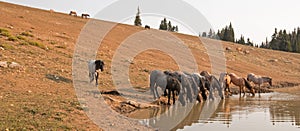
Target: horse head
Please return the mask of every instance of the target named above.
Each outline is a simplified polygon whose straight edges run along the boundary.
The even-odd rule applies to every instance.
[[[103,73],[104,69],[104,62],[100,60],[96,60],[95,65],[96,63],[96,70],[100,69]]]

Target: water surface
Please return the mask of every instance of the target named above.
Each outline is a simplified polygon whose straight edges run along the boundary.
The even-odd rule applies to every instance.
[[[145,124],[156,127],[160,130],[192,130],[231,131],[252,131],[254,130],[261,131],[265,130],[270,131],[289,131],[300,130],[300,91],[296,91],[291,93],[277,93],[279,92],[261,94],[259,97],[257,93],[255,97],[248,96],[240,97],[237,95],[231,96],[223,100],[211,100],[204,102],[195,104],[191,109],[186,112],[182,112],[179,107],[169,108],[171,107],[163,107],[158,110],[140,110],[131,114],[131,117],[138,118],[147,118],[152,117],[155,119],[144,121],[140,121]],[[173,123],[179,123],[175,127],[168,124],[165,120],[169,121]],[[153,117],[165,112],[167,112],[165,116],[161,117]]]

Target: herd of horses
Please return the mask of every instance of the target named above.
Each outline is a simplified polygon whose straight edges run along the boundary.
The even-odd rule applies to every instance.
[[[74,11],[70,11],[69,15],[73,16],[77,16],[77,13]],[[81,16],[83,18],[87,18],[91,16],[88,14],[83,13]]]
[[[155,100],[161,97],[158,91],[158,86],[163,91],[163,95],[168,97],[168,105],[170,105],[170,99],[172,93],[173,100],[173,104],[175,104],[176,96],[178,96],[178,100],[183,106],[188,102],[192,102],[197,99],[200,103],[203,100],[211,99],[215,99],[215,95],[214,93],[216,90],[218,96],[223,100],[225,92],[231,93],[230,89],[230,85],[232,84],[239,87],[239,93],[240,97],[246,94],[245,89],[247,88],[252,95],[255,96],[255,90],[251,83],[252,81],[256,85],[258,85],[258,93],[260,93],[260,88],[263,83],[269,83],[270,86],[272,86],[272,78],[267,76],[259,76],[252,73],[248,73],[247,78],[240,77],[233,73],[224,72],[220,73],[219,80],[213,75],[206,71],[203,71],[199,73],[192,73],[177,71],[169,71],[153,70],[150,74],[150,90]],[[96,87],[98,84],[98,80],[99,72],[103,70],[104,66],[104,62],[101,60],[92,60],[88,62],[88,65],[90,82],[96,81]]]
[[[245,89],[247,88],[252,95],[255,96],[255,91],[254,87],[249,83],[252,82],[258,86],[258,93],[260,93],[260,88],[262,84],[267,82],[272,87],[272,78],[267,76],[262,77],[252,73],[248,73],[247,78],[240,77],[233,73],[229,73],[225,72],[220,74],[219,80],[213,75],[209,74],[206,70],[199,73],[190,73],[178,71],[170,72],[172,71],[167,71],[153,70],[150,74],[150,89],[153,94],[155,100],[160,97],[159,96],[157,89],[159,86],[164,92],[164,96],[168,95],[168,104],[170,104],[170,98],[171,92],[173,97],[173,104],[175,104],[175,98],[176,94],[179,95],[178,100],[181,104],[185,105],[186,102],[190,101],[197,100],[201,103],[201,100],[214,99],[214,93],[213,95],[214,90],[217,90],[218,94],[221,99],[224,99],[224,95],[223,91],[231,93],[229,86],[232,84],[239,87],[239,95],[241,96],[246,94]]]

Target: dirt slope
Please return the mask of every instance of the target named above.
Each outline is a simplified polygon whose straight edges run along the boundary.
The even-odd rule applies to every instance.
[[[20,66],[12,68],[10,67],[0,67],[0,124],[0,129],[56,129],[100,130],[88,117],[87,117],[77,101],[72,82],[72,61],[75,44],[81,30],[89,19],[83,19],[79,17],[70,16],[66,14],[53,12],[31,8],[0,2],[0,48],[0,61],[14,62],[18,63]],[[275,87],[280,87],[289,83],[300,83],[300,54],[296,54],[262,49],[234,44],[227,42],[221,42],[225,48],[230,47],[232,51],[225,51],[226,57],[227,71],[232,72],[244,77],[251,72],[257,74],[271,76],[274,80]],[[155,50],[147,50],[135,57],[130,66],[130,73],[131,83],[136,87],[147,88],[149,71],[154,69],[173,70],[178,70],[178,67],[173,59],[165,53]],[[114,89],[111,77],[111,60],[119,44],[131,35],[137,32],[145,30],[143,28],[119,24],[108,33],[103,42],[96,58],[103,59],[106,64],[105,70],[101,75],[99,88],[102,90],[109,90]],[[206,50],[197,37],[173,33],[176,36],[182,40],[192,51],[198,64],[199,70],[206,70],[210,71],[210,63]],[[203,38],[203,42],[208,43],[220,42],[220,41]],[[249,51],[249,55],[235,50],[238,46],[244,51]],[[98,21],[103,24],[111,22]],[[159,31],[153,30],[154,33]]]

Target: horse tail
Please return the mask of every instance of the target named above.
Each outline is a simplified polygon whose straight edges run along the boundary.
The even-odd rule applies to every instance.
[[[255,94],[254,89],[253,88],[249,82],[250,81],[248,81],[244,78],[243,77],[245,85],[248,90],[250,90],[250,91],[254,97]]]
[[[155,77],[153,73],[155,72],[151,72],[150,75],[150,89],[153,93],[154,90],[155,78]]]

